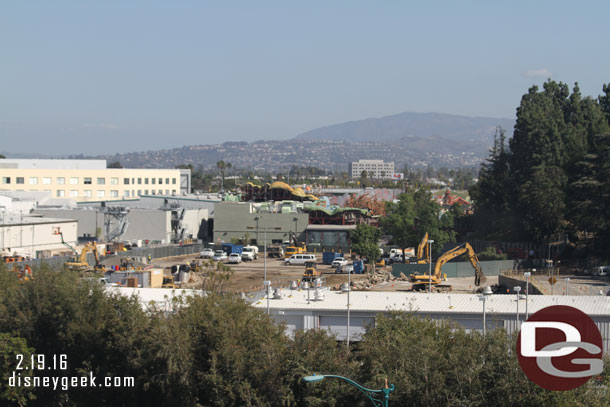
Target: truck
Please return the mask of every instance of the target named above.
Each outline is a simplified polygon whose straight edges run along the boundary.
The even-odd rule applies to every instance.
[[[258,257],[258,248],[254,246],[246,246],[244,247],[243,247],[241,256],[243,261],[252,261],[257,259]]]
[[[243,250],[243,246],[241,245],[228,243],[224,243],[223,245],[222,243],[222,249],[227,255],[227,256],[233,253],[236,253],[241,255]]]
[[[267,253],[268,257],[273,258],[284,258],[284,251],[282,245],[278,244],[273,244],[268,246],[267,247]]]

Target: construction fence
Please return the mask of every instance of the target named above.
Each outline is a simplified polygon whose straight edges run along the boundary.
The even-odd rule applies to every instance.
[[[448,262],[442,266],[442,273],[447,275],[448,278],[465,277],[470,277],[474,275],[474,271],[470,262]],[[417,273],[420,274],[428,274],[430,269],[429,264],[417,264],[395,263],[392,266],[392,276],[399,277],[401,273],[407,276]],[[499,276],[502,270],[511,269],[513,265],[513,260],[496,260],[492,261],[479,261],[483,270],[484,275],[489,276]],[[434,269],[435,264],[432,264],[432,271]]]

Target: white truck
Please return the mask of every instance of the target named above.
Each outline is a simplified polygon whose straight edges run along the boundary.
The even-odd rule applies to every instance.
[[[244,246],[242,250],[241,257],[243,261],[252,261],[257,259],[258,257],[258,247],[254,246]]]

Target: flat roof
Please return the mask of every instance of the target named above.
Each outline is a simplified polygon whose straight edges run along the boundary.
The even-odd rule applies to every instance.
[[[352,291],[350,295],[350,310],[375,313],[393,311],[420,312],[434,314],[481,314],[483,305],[480,299],[481,295],[471,294],[454,294],[403,292]],[[320,301],[313,301],[314,295],[314,289],[310,290],[310,303],[307,302],[307,290],[298,290],[294,291],[283,289],[283,299],[270,299],[270,308],[285,310],[306,310],[335,311],[346,310],[347,294],[339,291],[324,290],[324,299]],[[528,310],[530,315],[543,308],[554,305],[565,305],[574,307],[589,315],[604,316],[610,317],[610,296],[563,296],[529,295],[528,300]],[[486,313],[499,314],[514,314],[516,310],[516,294],[488,295],[486,302]],[[525,296],[522,295],[519,305],[521,313],[525,311]],[[266,307],[266,300],[252,305],[261,308]]]
[[[306,230],[311,230],[332,231],[345,231],[354,230],[358,227],[355,225],[323,225],[311,224],[306,227]]]

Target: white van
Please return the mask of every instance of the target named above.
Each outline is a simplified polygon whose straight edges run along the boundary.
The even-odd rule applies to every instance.
[[[307,262],[316,262],[317,260],[315,255],[313,254],[293,254],[292,256],[286,259],[285,260],[285,264],[290,265],[303,265]]]

